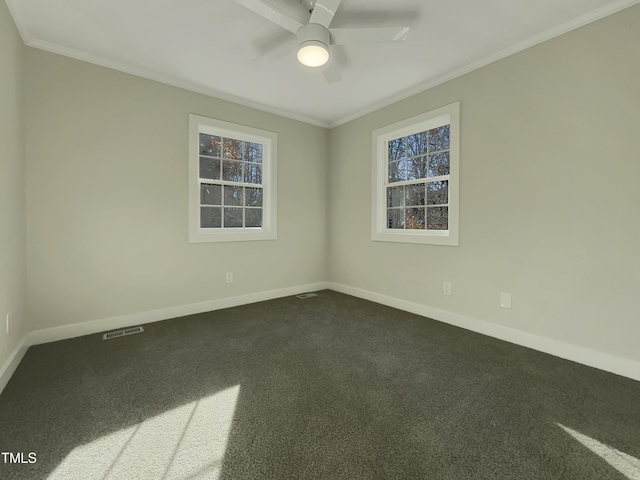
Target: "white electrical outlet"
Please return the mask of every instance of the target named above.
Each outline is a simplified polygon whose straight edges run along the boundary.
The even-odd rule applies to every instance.
[[[443,294],[446,295],[452,295],[452,283],[448,281],[444,281],[443,284]]]
[[[228,284],[233,283],[233,272],[227,272],[226,275],[226,283]]]
[[[500,307],[508,309],[512,309],[512,303],[511,294],[506,292],[500,292]]]

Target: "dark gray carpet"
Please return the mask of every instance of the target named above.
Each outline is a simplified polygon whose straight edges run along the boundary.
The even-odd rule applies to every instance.
[[[616,479],[633,478],[633,462],[640,458],[640,383],[404,312],[331,291],[321,291],[319,296],[303,300],[290,297],[145,325],[145,333],[107,341],[96,335],[31,347],[0,398],[0,451],[5,452],[37,452],[36,464],[0,465],[0,479],[46,479],[74,449],[171,410],[240,384],[240,388],[221,473],[222,479]],[[630,466],[626,477],[562,428],[560,424],[618,452],[617,456]],[[208,478],[188,474],[174,478]]]

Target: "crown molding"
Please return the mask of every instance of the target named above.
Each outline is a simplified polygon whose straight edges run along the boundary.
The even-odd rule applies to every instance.
[[[25,45],[119,71],[143,78],[258,110],[327,129],[332,129],[403,100],[512,55],[603,18],[640,3],[640,0],[619,0],[564,23],[490,55],[484,57],[443,75],[427,80],[341,118],[331,121],[327,121],[311,116],[296,113],[199,85],[190,81],[113,61],[48,42],[33,38],[28,31],[16,8],[19,0],[6,0],[7,5]]]
[[[329,129],[334,128],[415,95],[495,62],[556,37],[618,12],[639,3],[640,0],[619,0],[557,26],[497,52],[472,62],[464,66],[445,74],[414,86],[349,115],[329,123]]]
[[[105,59],[101,57],[40,40],[33,39],[24,42],[27,46],[89,63],[167,85],[236,104],[304,123],[328,129],[329,123],[315,118],[301,115],[244,98],[199,85],[193,82],[141,68]]]

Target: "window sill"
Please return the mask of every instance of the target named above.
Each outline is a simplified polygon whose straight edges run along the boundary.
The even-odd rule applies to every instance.
[[[401,243],[428,244],[435,245],[458,246],[458,237],[453,235],[448,231],[435,231],[426,233],[421,231],[419,232],[412,232],[405,230],[394,232],[390,231],[380,232],[373,232],[371,238],[374,241]]]
[[[228,229],[211,231],[207,229],[199,229],[189,233],[189,243],[229,242],[244,241],[254,241],[277,240],[277,232],[269,231],[239,229],[234,231],[234,229]]]

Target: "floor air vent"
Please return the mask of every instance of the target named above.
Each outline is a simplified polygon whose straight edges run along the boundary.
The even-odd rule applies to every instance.
[[[143,327],[134,327],[116,331],[103,334],[103,340],[111,339],[123,336],[130,335],[144,332]]]
[[[319,295],[315,293],[304,293],[302,294],[297,295],[296,294],[297,298],[304,299],[312,297],[315,297]]]

